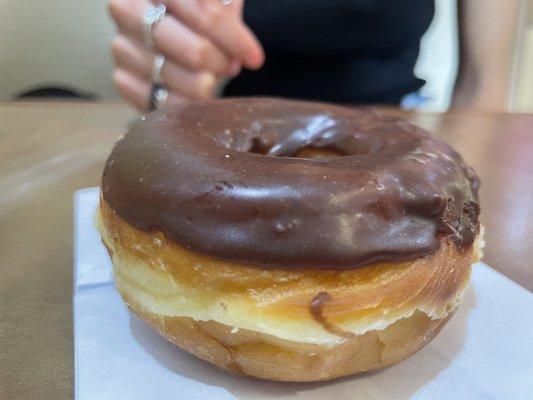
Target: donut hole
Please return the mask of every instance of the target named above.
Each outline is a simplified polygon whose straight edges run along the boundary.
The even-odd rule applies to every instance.
[[[289,154],[281,154],[271,153],[271,151],[276,144],[265,140],[261,137],[255,137],[251,142],[251,147],[245,152],[267,156],[299,158],[303,159],[326,158],[342,157],[350,154],[331,147],[320,147],[313,145],[309,145],[298,148]]]
[[[343,118],[334,118],[329,115],[320,115],[296,118],[297,123],[289,124],[278,118],[267,119],[266,121],[256,121],[246,122],[236,118],[242,126],[237,128],[231,124],[221,126],[219,131],[212,137],[219,147],[236,151],[272,157],[284,157],[305,159],[322,158],[332,158],[359,155],[379,154],[392,151],[403,150],[406,140],[410,146],[412,141],[410,137],[398,138],[396,133],[397,127],[389,128],[380,123],[368,126],[353,124]]]
[[[251,143],[251,147],[245,152],[263,155],[267,155],[270,150],[275,143],[273,138],[267,138],[260,136],[252,138]]]
[[[298,158],[312,159],[315,158],[329,158],[342,157],[348,155],[344,153],[335,149],[329,148],[321,148],[310,146],[306,146],[297,152],[293,157]]]
[[[292,140],[286,137],[280,140],[280,137],[275,134],[263,134],[249,139],[248,145],[240,150],[245,152],[268,156],[298,158],[304,159],[325,158],[332,158],[359,155],[375,154],[380,153],[384,150],[384,140],[378,135],[370,135],[363,133],[356,133],[352,135],[327,135],[319,136],[310,142],[306,140]],[[388,149],[391,150],[395,148],[395,143]]]

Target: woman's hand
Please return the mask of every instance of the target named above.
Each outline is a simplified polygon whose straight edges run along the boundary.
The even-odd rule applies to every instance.
[[[241,66],[252,69],[260,68],[265,58],[260,43],[242,20],[242,12],[243,0],[234,0],[225,5],[221,0],[169,0],[165,2],[167,12],[165,17],[153,26],[154,49],[150,49],[143,41],[143,15],[147,8],[154,5],[148,0],[110,0],[109,11],[119,30],[111,45],[116,65],[114,76],[114,83],[123,97],[141,111],[148,111],[152,86],[151,76],[156,54],[162,54],[166,59],[161,71],[162,80],[169,93],[166,104],[192,100],[212,98],[221,79],[233,77],[239,74]]]

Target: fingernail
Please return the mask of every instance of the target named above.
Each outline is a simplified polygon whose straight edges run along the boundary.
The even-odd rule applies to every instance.
[[[245,63],[247,67],[253,69],[257,69],[261,67],[264,61],[264,56],[262,52],[260,51],[254,51],[249,53],[245,59]]]

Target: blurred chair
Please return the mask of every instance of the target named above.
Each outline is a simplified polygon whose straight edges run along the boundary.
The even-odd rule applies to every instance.
[[[109,49],[109,45],[114,29],[107,15],[107,0],[74,1],[70,0],[24,0],[0,0],[0,100],[7,101],[31,91],[47,88],[66,91],[100,99],[117,99],[112,82],[112,59]]]

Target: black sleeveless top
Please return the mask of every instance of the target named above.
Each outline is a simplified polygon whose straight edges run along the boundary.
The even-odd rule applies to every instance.
[[[224,96],[265,95],[319,100],[346,103],[367,103],[398,104],[403,96],[420,88],[425,82],[415,77],[413,71],[418,56],[420,39],[432,20],[434,12],[434,0],[245,0],[244,18],[264,46],[266,57],[265,65],[258,71],[244,71],[236,78],[230,81],[224,91]]]

